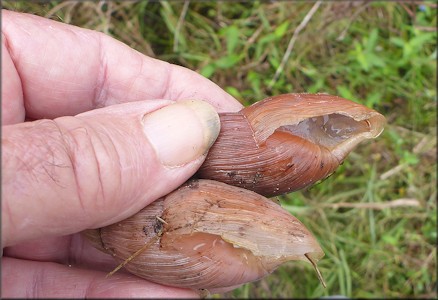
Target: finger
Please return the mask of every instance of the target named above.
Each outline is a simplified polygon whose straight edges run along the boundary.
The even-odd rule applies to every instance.
[[[108,273],[118,266],[118,264],[113,257],[95,248],[80,233],[71,235],[58,237],[46,237],[29,241],[3,249],[3,255],[9,257],[18,259],[45,262],[55,262],[59,264],[85,268],[89,269],[98,270]]]
[[[175,100],[195,98],[209,102],[219,111],[235,111],[240,109],[242,105],[212,82],[198,74],[185,68],[147,57],[120,42],[101,33],[57,22],[33,15],[18,13],[2,10],[2,31],[4,35],[2,41],[6,46],[2,56],[2,61],[14,63],[3,64],[5,74],[14,73],[18,74],[20,81],[11,82],[2,89],[2,106],[11,106],[13,101],[19,101],[13,94],[22,91],[27,117],[35,119],[60,117],[66,115],[73,115],[99,107],[120,103],[152,99],[166,99]]]
[[[39,262],[27,261],[2,257],[2,296],[6,298],[65,298],[166,298],[199,298],[198,294],[191,290],[169,287],[164,286],[146,281],[136,276],[124,273],[117,273],[106,279],[106,274],[102,272],[75,268],[48,262]]]
[[[137,212],[151,202],[175,189],[193,175],[205,158],[205,154],[218,135],[220,125],[218,116],[214,108],[205,102],[191,100],[165,106],[169,101],[148,101],[117,105],[89,112],[73,117],[64,117],[53,120],[43,120],[2,127],[2,246],[10,246],[23,241],[48,236],[68,235],[89,228],[102,227],[124,219]]]
[[[1,57],[2,61],[1,75],[3,79],[2,82],[2,124],[12,124],[20,122],[24,120],[25,116],[22,89],[20,78],[12,60],[8,53],[5,40],[4,34],[2,32],[2,53]]]

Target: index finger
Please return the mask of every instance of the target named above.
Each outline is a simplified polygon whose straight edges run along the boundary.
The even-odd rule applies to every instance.
[[[7,90],[2,90],[3,102],[3,114],[15,113],[16,105],[11,105],[11,101],[17,101],[17,90],[22,89],[22,102],[26,111],[26,116],[33,119],[52,118],[67,115],[73,115],[96,108],[120,103],[152,99],[166,99],[170,100],[191,99],[204,100],[215,106],[218,111],[235,111],[243,107],[240,103],[212,82],[191,70],[148,57],[132,49],[126,45],[110,37],[98,32],[69,25],[32,15],[2,10],[2,23],[3,42],[7,51],[3,54],[2,61],[12,60],[12,64],[3,64],[6,68],[2,71],[5,78],[12,77],[17,73],[20,79],[11,84],[5,85]],[[12,94],[16,97],[7,97]]]

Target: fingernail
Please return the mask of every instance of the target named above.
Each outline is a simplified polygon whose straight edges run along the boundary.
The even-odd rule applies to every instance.
[[[173,167],[184,165],[198,158],[207,152],[218,136],[220,129],[220,122],[219,117],[216,111],[211,105],[206,102],[198,100],[185,100],[167,106],[148,114],[143,117],[143,124],[146,135],[162,164],[166,166]]]

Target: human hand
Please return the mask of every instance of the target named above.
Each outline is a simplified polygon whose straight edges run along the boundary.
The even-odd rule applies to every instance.
[[[208,102],[218,111],[236,111],[242,107],[238,102],[210,81],[190,70],[150,58],[103,34],[30,15],[2,10],[2,17],[2,231],[2,297],[9,297],[193,297],[198,296],[193,291],[163,286],[149,282],[121,270],[109,278],[104,276],[117,265],[112,258],[91,247],[78,233],[84,229],[101,227],[125,219],[153,201],[175,189],[189,178],[203,162],[206,152],[218,134],[219,128],[217,115]],[[198,99],[203,101],[177,101],[185,99]]]

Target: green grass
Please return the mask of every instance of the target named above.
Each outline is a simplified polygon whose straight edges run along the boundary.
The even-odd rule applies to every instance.
[[[299,34],[282,72],[274,84],[272,79],[283,58],[292,35],[314,4],[303,2],[191,2],[184,8],[184,2],[63,2],[36,3],[4,1],[3,5],[8,9],[33,13],[64,22],[102,31],[148,55],[193,69],[214,81],[246,105],[270,95],[292,92],[324,92],[341,96],[362,103],[379,111],[387,117],[388,124],[383,134],[376,140],[362,143],[332,176],[311,188],[280,197],[283,205],[311,230],[320,242],[326,255],[318,265],[329,286],[322,288],[310,265],[300,262],[290,262],[259,282],[248,284],[232,292],[211,297],[262,298],[311,298],[332,295],[355,297],[436,298],[437,277],[436,272],[436,212],[436,76],[437,36],[435,28],[437,11],[435,2],[419,1],[415,3],[377,2],[323,2]],[[399,199],[415,199],[419,205],[382,208],[382,204]],[[375,205],[374,209],[359,207],[365,203]],[[358,204],[355,208],[342,203]]]

